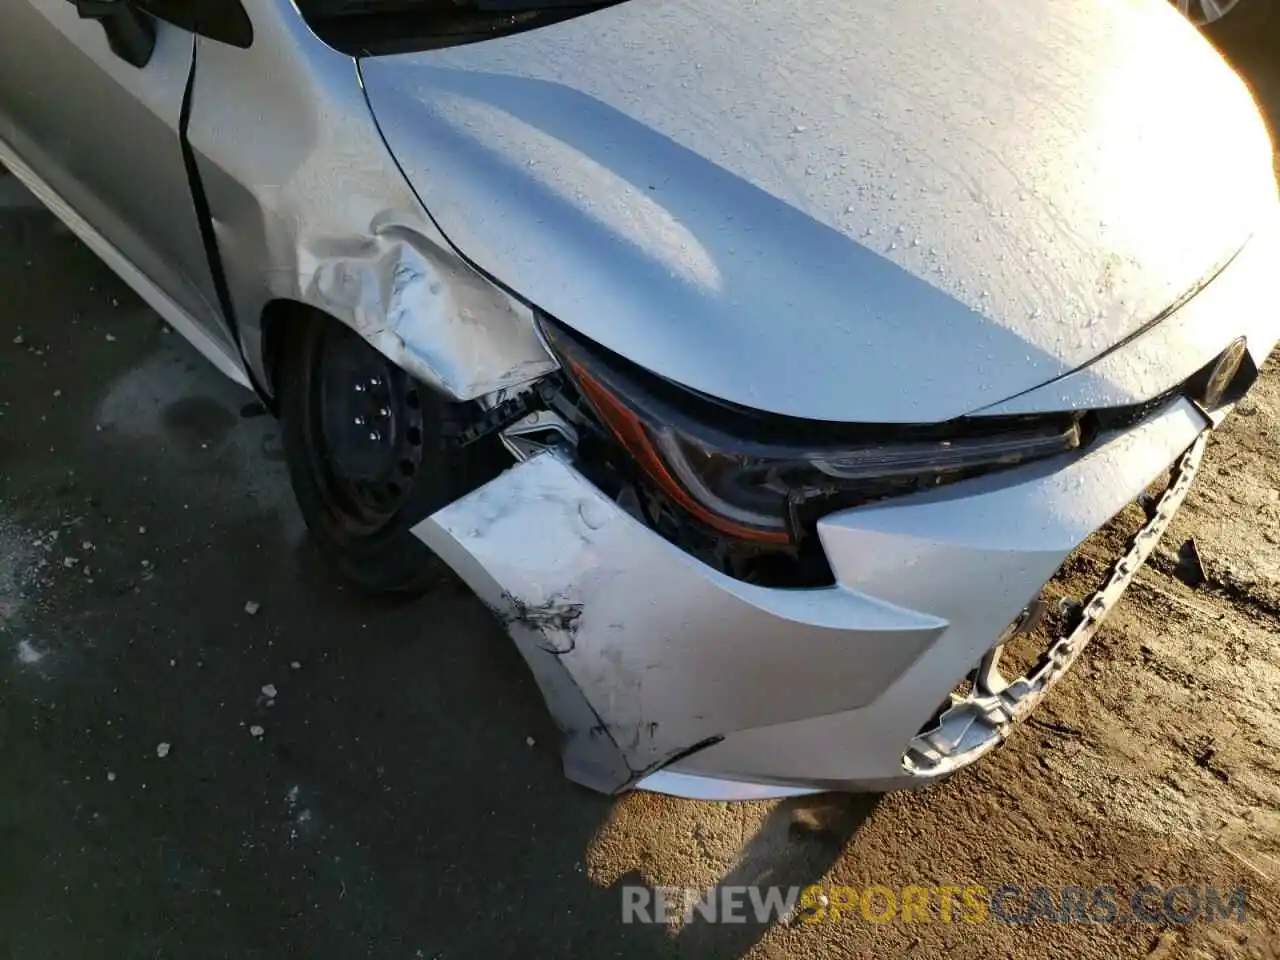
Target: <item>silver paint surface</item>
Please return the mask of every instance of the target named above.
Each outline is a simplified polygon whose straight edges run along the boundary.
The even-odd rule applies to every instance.
[[[1244,336],[1256,365],[1260,368],[1280,337],[1280,306],[1276,301],[1275,265],[1280,262],[1280,218],[1273,214],[1250,242],[1213,281],[1172,315],[1088,365],[1061,378],[980,411],[986,415],[1032,413],[1049,410],[1094,409],[1132,404],[1160,395],[1177,386],[1219,354],[1237,336]]]
[[[33,199],[41,203],[70,229],[74,235],[99,257],[161,317],[178,331],[219,371],[234,382],[246,388],[251,386],[238,355],[232,352],[230,341],[224,337],[217,337],[210,327],[201,325],[162,288],[155,283],[74,208],[4,142],[0,140],[0,161],[30,193]]]
[[[242,51],[161,28],[157,70],[132,73],[112,60],[97,26],[71,19],[60,0],[12,0],[0,18],[0,151],[47,204],[226,373],[268,385],[262,322],[276,303],[302,304],[331,315],[449,397],[485,399],[555,369],[533,325],[529,301],[633,360],[685,384],[762,409],[835,420],[892,421],[1112,405],[1153,397],[1242,335],[1260,365],[1280,334],[1274,291],[1277,207],[1263,128],[1239,81],[1171,10],[1140,0],[938,2],[932,12],[815,0],[800,7],[725,0],[636,0],[543,30],[446,51],[355,61],[324,46],[284,0],[247,0],[256,43]],[[1205,430],[1206,418],[1180,399],[1131,430],[1074,455],[823,518],[818,532],[838,583],[822,590],[776,590],[728,579],[652,533],[554,453],[538,453],[414,527],[507,624],[563,731],[568,775],[606,792],[641,784],[690,793],[735,795],[903,785],[902,752],[927,718],[1075,546],[1125,504]],[[190,134],[240,334],[216,310],[176,146],[178,106],[194,62]],[[1239,250],[1221,276],[1158,327],[1146,324]],[[117,107],[140,125],[135,142],[100,131]],[[1185,169],[1214,168],[1222,190],[1189,190]],[[63,153],[89,132],[103,155],[97,164]],[[44,49],[70,59],[60,72],[28,54]],[[101,113],[80,131],[74,121],[83,104]],[[1191,95],[1212,98],[1213,110],[1188,110]]]
[[[552,454],[537,455],[420,523],[413,532],[448,561],[504,622],[541,684],[551,712],[566,734],[565,762],[567,775],[599,790],[616,791],[635,784],[664,760],[721,737],[666,768],[673,773],[757,785],[753,788],[659,777],[656,789],[722,797],[800,789],[882,789],[919,783],[902,768],[903,753],[927,719],[1077,545],[1139,493],[1210,425],[1206,417],[1180,399],[1128,433],[1109,436],[1088,452],[834,515],[819,522],[819,534],[839,585],[819,590],[766,589],[730,580],[658,538]]]
[[[907,668],[946,626],[939,618],[892,607],[847,588],[776,590],[746,584],[715,572],[657,536],[590,485],[573,467],[551,454],[540,454],[423,521],[414,532],[449,562],[507,626],[535,673],[558,670],[576,695],[547,699],[570,744],[584,738],[615,744],[626,776],[604,788],[620,790],[642,773],[698,743],[731,730],[851,709],[868,703]],[[587,732],[563,712],[566,703],[597,720]],[[576,775],[573,750],[566,753],[567,772]]]
[[[1145,325],[1241,246],[1276,205],[1267,133],[1243,84],[1174,9],[1144,0],[1009,3],[990,0],[893,5],[817,0],[798,5],[749,0],[642,0],[516,36],[444,50],[373,59],[362,66],[369,97],[389,144],[443,231],[469,258],[553,315],[646,368],[715,396],[783,414],[843,421],[937,421],[986,407],[1078,368]],[[1195,189],[1186,172],[1216,170],[1214,191]],[[1125,370],[1106,370],[1111,394],[1131,393]]]
[[[356,62],[319,42],[291,7],[269,0],[248,0],[255,31],[255,44],[246,51],[201,39],[189,135],[214,217],[218,243],[248,355],[260,382],[268,382],[262,365],[260,324],[264,308],[276,300],[302,303],[342,321],[405,369],[455,399],[469,399],[539,377],[557,366],[535,335],[530,311],[465,264],[437,231],[388,153],[363,97]]]
[[[139,70],[112,55],[100,23],[80,18],[74,5],[63,0],[7,0],[0,9],[0,140],[67,206],[218,344],[229,349],[232,341],[220,312],[209,264],[199,230],[178,138],[182,100],[196,44],[192,34],[158,23],[155,52],[146,69]]]

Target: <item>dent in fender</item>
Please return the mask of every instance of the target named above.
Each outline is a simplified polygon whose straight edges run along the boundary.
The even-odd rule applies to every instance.
[[[540,341],[531,310],[464,261],[435,226],[385,147],[363,94],[356,62],[319,42],[295,13],[255,17],[255,43],[247,51],[200,39],[188,137],[212,216],[218,251],[239,326],[245,356],[258,382],[268,383],[260,318],[269,304],[280,300],[305,304],[349,326],[400,366],[454,400],[468,400],[527,383],[555,369],[557,364]]]
[[[537,337],[532,311],[500,290],[430,238],[391,213],[371,224],[362,239],[343,243],[300,235],[297,254],[298,282],[292,296],[344,322],[402,368],[453,399],[470,399],[528,382],[554,370],[558,366]]]

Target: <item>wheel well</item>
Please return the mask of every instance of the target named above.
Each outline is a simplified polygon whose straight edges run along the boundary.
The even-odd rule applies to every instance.
[[[278,413],[278,385],[277,380],[281,361],[290,342],[302,326],[324,315],[313,307],[299,302],[285,299],[278,299],[270,302],[263,308],[260,319],[262,362],[266,388],[271,391],[273,412]]]

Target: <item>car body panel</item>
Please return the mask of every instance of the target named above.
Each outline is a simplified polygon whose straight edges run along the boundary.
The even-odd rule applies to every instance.
[[[1235,254],[1275,199],[1267,133],[1243,84],[1189,25],[1165,5],[1145,2],[947,3],[920,17],[914,8],[818,0],[798,6],[736,0],[649,0],[625,3],[530,32],[450,49],[368,59],[361,64],[368,96],[387,141],[439,226],[468,258],[570,326],[650,370],[711,395],[768,411],[828,421],[933,422],[972,412],[1069,373],[1143,328]],[[1214,169],[1214,190],[1196,190],[1188,170]]]
[[[166,24],[156,24],[156,48],[144,70],[128,65],[111,52],[100,23],[78,17],[75,6],[65,0],[9,0],[3,11],[3,37],[0,41],[0,143],[41,182],[46,195],[54,196],[159,290],[221,350],[233,352],[229,329],[222,317],[207,254],[200,233],[179,138],[182,106],[196,42],[191,34]]]
[[[567,741],[612,740],[632,774],[664,763],[694,745],[733,729],[845,710],[868,703],[909,666],[946,626],[939,618],[896,609],[847,589],[773,590],[741,582],[710,569],[679,548],[659,538],[555,456],[544,453],[421,522],[414,532],[459,572],[504,621],[528,661],[553,660],[580,690],[596,720],[587,731],[562,721]],[[856,621],[862,628],[855,637],[839,628]],[[630,780],[606,785],[613,791]]]
[[[1088,408],[1148,401],[1243,335],[1259,366],[1280,334],[1270,294],[1277,203],[1259,120],[1240,84],[1177,17],[1153,3],[1095,0],[1066,4],[955,3],[933,17],[822,0],[796,7],[724,0],[638,0],[518,36],[429,53],[357,61],[324,45],[284,0],[245,0],[256,39],[242,50],[161,26],[155,71],[112,63],[95,25],[69,19],[61,0],[18,0],[0,54],[30,34],[33,48],[72,58],[70,70],[0,55],[0,154],[79,235],[228,374],[270,392],[265,321],[277,303],[304,305],[336,319],[449,398],[490,402],[557,369],[536,328],[534,306],[671,380],[765,411],[838,421],[930,422],[960,415]],[[817,530],[836,583],[819,589],[777,589],[734,580],[661,537],[560,453],[540,453],[416,524],[413,532],[453,567],[506,624],[565,733],[565,768],[572,778],[609,793],[640,784],[677,792],[742,796],[911,785],[902,752],[939,704],[1080,542],[1132,498],[1215,420],[1179,396],[1133,427],[1071,454],[823,518]],[[1224,187],[1210,197],[1184,187],[1184,170],[1214,166]],[[62,105],[84,96],[104,113],[80,131]],[[1184,131],[1185,93],[1217,99]],[[133,143],[111,135],[123,116],[145,128]]]
[[[410,372],[454,399],[469,399],[534,379],[557,367],[535,332],[530,311],[463,262],[435,227],[398,170],[369,113],[354,60],[320,43],[292,7],[269,0],[250,0],[245,4],[254,26],[254,46],[244,50],[202,39],[188,135],[212,214],[219,251],[247,355],[260,384],[271,381],[263,357],[261,321],[266,307],[277,300],[305,304],[345,323]]]
[[[839,578],[875,595],[905,601],[926,583],[937,590],[924,604],[952,623],[954,647],[942,642],[922,657],[914,671],[884,693],[870,712],[823,716],[801,724],[743,732],[678,767],[687,772],[729,771],[747,780],[762,770],[760,759],[773,756],[768,743],[810,743],[810,762],[804,765],[781,758],[767,768],[771,777],[784,776],[802,768],[817,781],[847,779],[851,757],[858,756],[858,778],[868,789],[900,782],[901,744],[885,735],[892,729],[897,736],[925,719],[919,712],[921,703],[939,702],[993,640],[992,625],[1009,623],[1075,546],[1133,499],[1206,428],[1208,420],[1186,400],[1178,400],[1132,431],[1115,436],[1063,470],[1051,471],[1046,464],[1027,474],[1027,482],[1001,488],[995,477],[974,481],[984,491],[957,501],[967,490],[939,491],[906,502],[853,511],[824,521],[819,529]]]
[[[1280,261],[1280,209],[1272,205],[1272,216],[1233,260],[1202,290],[1170,316],[1147,329],[1127,343],[1066,376],[980,411],[984,415],[1008,415],[1078,409],[1083,410],[1132,405],[1169,392],[1214,358],[1236,337],[1244,337],[1255,365],[1260,368],[1280,337],[1280,304],[1276,303],[1275,270]]]
[[[4,13],[5,32],[0,47],[0,152],[42,199],[160,312],[233,379],[272,392],[262,327],[268,305],[282,301],[315,308],[347,324],[404,368],[454,399],[472,399],[525,383],[557,368],[535,331],[529,307],[503,291],[461,259],[436,229],[386,149],[365,101],[355,61],[319,42],[290,3],[250,0],[246,4],[256,38],[250,49],[234,48],[157,22],[157,47],[150,63],[139,70],[112,55],[100,24],[79,18],[66,0],[17,0]],[[184,95],[195,62],[187,135],[209,213],[218,263],[227,283],[230,317],[222,309],[180,140]]]
[[[216,338],[165,291],[155,283],[58,194],[49,184],[4,143],[0,140],[0,161],[49,211],[66,225],[76,237],[98,256],[161,317],[180,333],[223,374],[236,383],[248,389],[251,385],[241,360],[224,338]]]
[[[1210,425],[1209,419],[1185,399],[1177,399],[1134,429],[1102,438],[1090,450],[909,497],[838,513],[819,522],[819,533],[838,585],[811,590],[756,587],[728,578],[662,540],[553,454],[539,454],[421,522],[413,531],[456,570],[507,626],[538,680],[566,740],[566,774],[599,790],[621,791],[670,758],[674,772],[800,788],[881,788],[915,783],[902,767],[903,752],[927,719],[1082,540],[1132,500]]]

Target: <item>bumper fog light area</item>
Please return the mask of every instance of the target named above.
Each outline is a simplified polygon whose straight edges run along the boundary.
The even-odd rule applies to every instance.
[[[1013,724],[1025,718],[1073,664],[1152,551],[1185,498],[1197,472],[1208,435],[1202,434],[1176,465],[1162,475],[1142,495],[1072,552],[1038,597],[1010,627],[911,742],[902,760],[905,771],[924,780],[937,779],[964,768],[1004,740]]]

